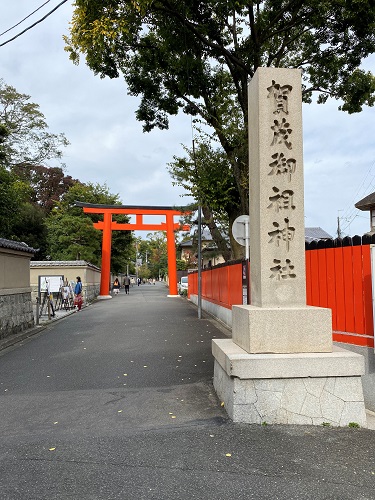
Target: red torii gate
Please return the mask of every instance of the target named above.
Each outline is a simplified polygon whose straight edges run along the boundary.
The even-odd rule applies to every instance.
[[[112,230],[129,230],[166,231],[167,235],[168,270],[169,282],[169,294],[172,296],[177,296],[176,248],[175,244],[174,231],[179,230],[187,231],[190,230],[190,226],[174,222],[174,216],[180,216],[189,212],[171,207],[160,207],[144,206],[146,207],[113,205],[92,204],[76,201],[75,205],[83,208],[84,213],[90,213],[103,214],[103,220],[93,224],[94,228],[103,231],[102,242],[102,255],[101,274],[100,293],[99,298],[109,298],[110,268]],[[112,220],[112,214],[119,214],[136,215],[136,223],[118,223]],[[144,215],[166,216],[166,222],[162,222],[158,224],[146,224],[142,221]]]

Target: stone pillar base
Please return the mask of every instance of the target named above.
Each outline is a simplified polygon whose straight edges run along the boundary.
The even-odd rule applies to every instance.
[[[310,306],[282,308],[274,307],[258,307],[251,305],[237,305],[232,307],[232,337],[234,342],[249,353],[279,353],[332,352],[332,326],[331,309]]]
[[[364,361],[362,356],[337,347],[330,353],[272,354],[249,354],[230,339],[214,339],[213,344],[213,354],[215,359],[214,378],[214,386],[219,398],[224,402],[228,416],[236,422],[251,423],[318,425],[327,423],[333,426],[346,426],[352,422],[362,427],[367,427],[366,415],[362,387],[361,376],[364,372]]]
[[[107,300],[112,299],[112,296],[110,295],[98,295],[97,298],[97,300]]]

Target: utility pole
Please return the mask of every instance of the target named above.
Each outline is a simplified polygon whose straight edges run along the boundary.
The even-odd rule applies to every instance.
[[[136,238],[135,242],[136,252],[135,258],[136,270],[136,280],[138,286],[138,242]]]
[[[338,238],[342,238],[342,233],[340,225],[340,217],[338,214],[337,218],[337,236]],[[343,210],[338,210],[338,213],[341,211]]]
[[[202,282],[201,278],[202,270],[202,258],[201,254],[202,236],[201,228],[202,224],[201,203],[200,197],[199,196],[198,205],[198,319],[202,319]],[[193,156],[195,169],[197,168],[196,163],[195,147],[195,143],[194,138],[192,142],[193,152]]]

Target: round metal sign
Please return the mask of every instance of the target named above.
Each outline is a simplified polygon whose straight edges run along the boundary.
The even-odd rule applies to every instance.
[[[232,226],[232,234],[236,242],[243,246],[246,246],[246,237],[249,238],[250,231],[249,224],[249,215],[242,215],[237,217],[234,222]]]

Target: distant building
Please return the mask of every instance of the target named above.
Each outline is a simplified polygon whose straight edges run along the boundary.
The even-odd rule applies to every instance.
[[[314,241],[332,239],[334,238],[320,227],[305,227],[305,241],[308,243]]]
[[[370,213],[370,230],[368,234],[375,234],[375,192],[370,194],[361,200],[356,203],[355,206],[358,209],[362,211],[369,211]]]

